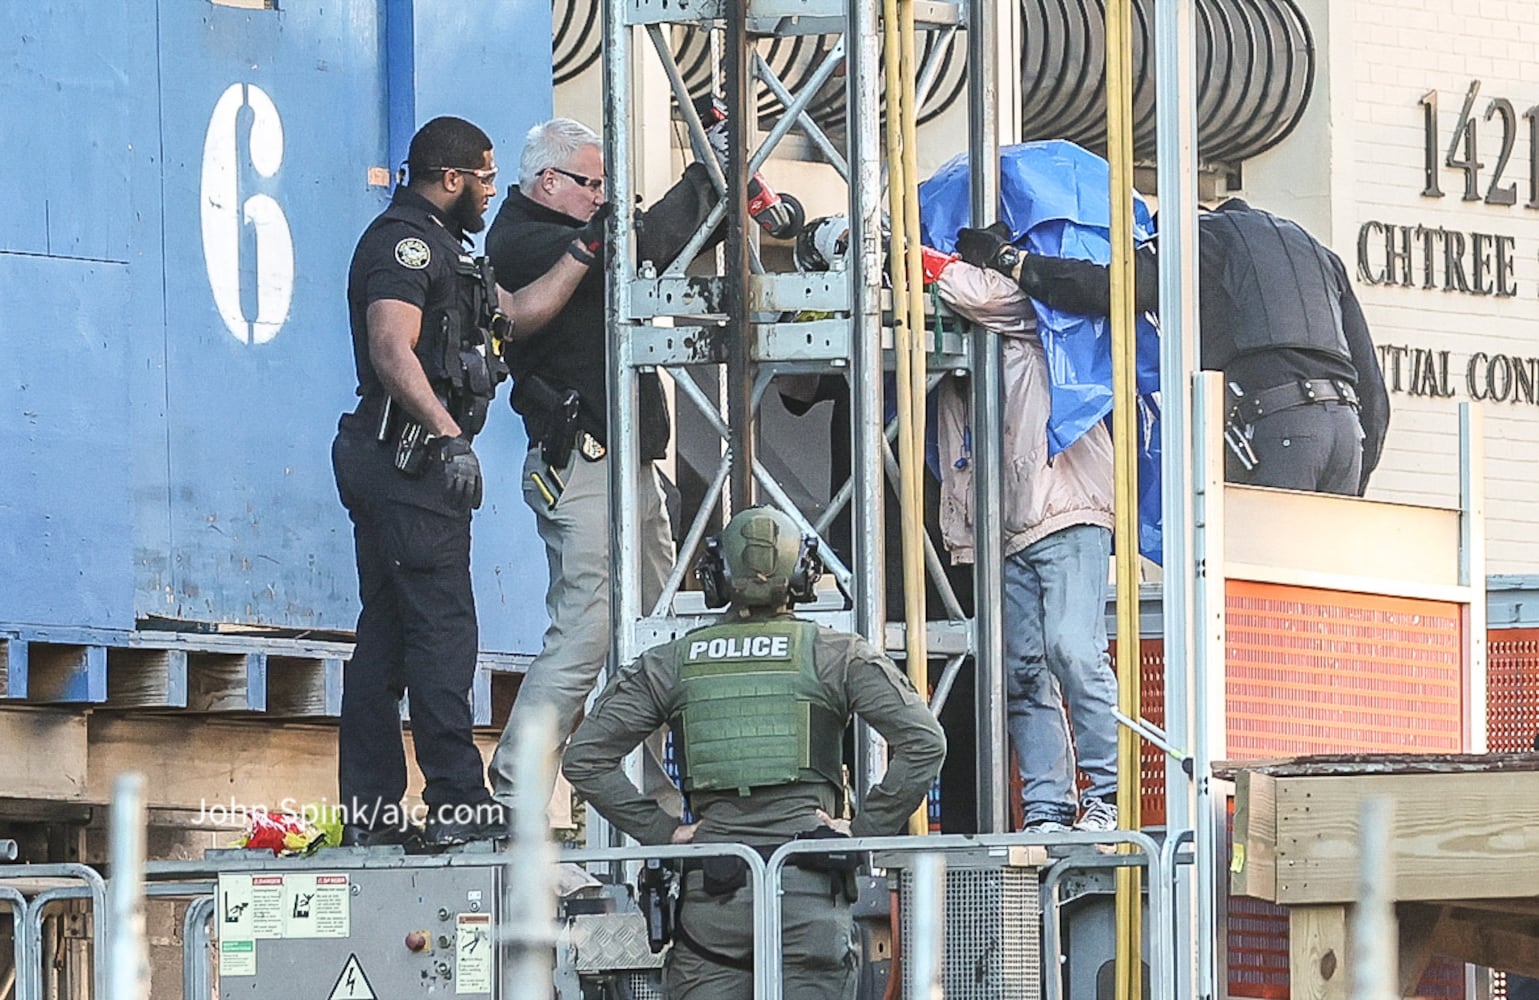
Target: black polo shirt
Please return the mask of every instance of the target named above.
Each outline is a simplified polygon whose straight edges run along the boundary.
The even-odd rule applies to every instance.
[[[610,363],[607,357],[605,275],[603,250],[562,311],[546,327],[529,338],[508,344],[506,356],[515,381],[533,372],[560,389],[575,389],[581,397],[578,425],[607,446],[610,438],[607,425],[607,380]],[[565,254],[581,222],[530,200],[514,185],[509,191],[487,235],[487,252],[500,285],[514,292],[540,278]],[[670,422],[658,374],[649,372],[638,375],[639,446],[642,460],[658,460],[666,454]]]
[[[358,380],[357,394],[364,399],[359,411],[375,414],[386,393],[370,359],[366,318],[369,305],[380,300],[398,300],[427,311],[429,304],[447,295],[459,278],[454,267],[459,258],[470,259],[463,245],[464,233],[453,220],[445,217],[431,202],[404,186],[396,188],[390,207],[370,224],[359,240],[350,265],[347,292],[351,334]]]

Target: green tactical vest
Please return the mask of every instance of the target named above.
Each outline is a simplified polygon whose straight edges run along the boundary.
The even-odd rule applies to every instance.
[[[682,690],[681,704],[670,721],[681,751],[683,787],[686,792],[732,789],[745,796],[754,788],[821,780],[842,788],[842,737],[847,719],[831,702],[816,674],[813,651],[818,626],[809,622],[783,620],[744,622],[711,626],[688,633],[678,644],[678,673]]]

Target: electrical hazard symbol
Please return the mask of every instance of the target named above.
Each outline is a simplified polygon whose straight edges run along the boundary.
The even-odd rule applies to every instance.
[[[328,1000],[377,1000],[377,995],[370,985],[355,952],[348,958],[337,981],[329,995]]]

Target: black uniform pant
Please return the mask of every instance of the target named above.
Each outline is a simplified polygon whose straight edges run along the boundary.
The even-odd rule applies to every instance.
[[[340,494],[353,522],[361,604],[354,654],[345,669],[339,740],[339,787],[350,820],[366,824],[381,806],[388,811],[405,795],[407,778],[400,719],[400,698],[408,691],[416,760],[425,778],[424,803],[430,808],[487,800],[483,761],[473,741],[469,696],[478,652],[478,632],[469,566],[470,515],[428,509],[391,496],[389,476],[398,476],[382,447],[343,431],[333,445],[333,458]]]
[[[1260,417],[1245,432],[1257,460],[1255,468],[1246,471],[1231,450],[1226,455],[1226,478],[1234,483],[1356,496],[1360,486],[1363,431],[1355,408],[1336,400],[1293,407]]]

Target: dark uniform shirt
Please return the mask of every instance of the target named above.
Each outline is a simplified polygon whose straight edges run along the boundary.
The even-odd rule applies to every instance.
[[[601,247],[596,261],[559,314],[544,329],[530,338],[508,344],[507,359],[515,380],[534,373],[559,390],[574,389],[582,397],[577,426],[607,445],[607,387],[608,369],[604,252]],[[545,274],[565,254],[582,222],[528,199],[515,184],[510,189],[487,235],[487,251],[500,285],[512,292],[526,286]],[[656,373],[641,373],[637,379],[641,459],[656,461],[666,454],[670,423],[660,382]]]
[[[859,636],[819,628],[813,650],[817,675],[847,720],[853,712],[876,729],[889,744],[889,767],[882,781],[868,792],[850,827],[854,837],[899,834],[908,816],[920,805],[938,774],[945,755],[945,737],[933,714],[889,659]],[[666,844],[679,822],[638,791],[620,766],[625,755],[674,714],[682,692],[678,677],[680,639],[652,648],[615,678],[576,731],[564,756],[563,773],[574,788],[614,825],[643,844]],[[745,797],[734,791],[695,792],[690,805],[700,823],[694,842],[743,842],[776,845],[818,825],[817,808],[834,815],[840,791],[823,781],[755,788]]]
[[[457,261],[470,259],[463,248],[461,229],[426,199],[402,185],[394,193],[390,208],[374,220],[360,237],[349,270],[347,297],[360,404],[355,412],[343,416],[339,429],[347,436],[347,463],[358,488],[374,492],[385,498],[458,518],[470,515],[447,498],[441,477],[433,475],[409,478],[394,468],[391,448],[375,442],[386,393],[370,357],[367,318],[368,305],[381,300],[401,301],[427,311],[431,304],[454,293],[455,283],[466,280],[456,270]],[[418,351],[426,348],[419,338]]]
[[[425,310],[439,287],[459,280],[454,263],[461,258],[470,259],[463,247],[463,232],[453,220],[445,217],[431,202],[402,185],[394,193],[390,210],[374,220],[361,236],[350,265],[347,291],[350,325],[358,379],[357,394],[364,398],[363,406],[374,413],[385,392],[370,358],[366,317],[369,304],[384,300],[397,300]]]
[[[1389,421],[1389,399],[1365,318],[1340,259],[1294,223],[1250,207],[1240,199],[1231,199],[1199,218],[1199,299],[1202,366],[1219,369],[1250,396],[1283,384],[1319,379],[1350,382],[1356,389],[1363,435],[1361,481],[1365,485],[1380,456]],[[1109,269],[1087,261],[1028,255],[1022,263],[1019,284],[1024,292],[1055,308],[1089,316],[1109,313]],[[1152,245],[1135,254],[1135,310],[1155,313],[1159,307],[1158,265]],[[1288,238],[1251,241],[1238,221],[1265,219]],[[1236,351],[1237,333],[1254,333],[1258,327],[1270,332],[1271,346]]]

